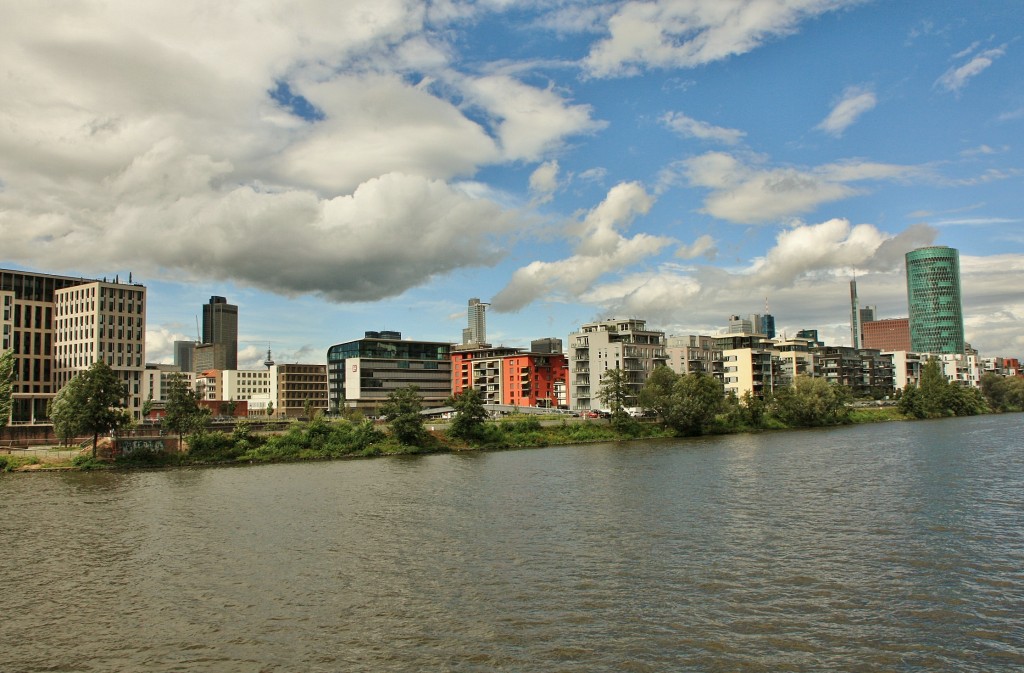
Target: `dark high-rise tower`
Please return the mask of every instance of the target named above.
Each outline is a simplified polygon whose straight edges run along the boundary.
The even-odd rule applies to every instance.
[[[215,344],[223,346],[224,357],[223,366],[215,368],[232,370],[237,369],[238,315],[238,309],[237,305],[228,304],[225,297],[212,296],[208,304],[203,306],[203,330],[202,339],[204,344]]]
[[[918,353],[941,353],[963,354],[965,345],[958,250],[944,246],[930,246],[906,253],[907,289],[911,348]]]

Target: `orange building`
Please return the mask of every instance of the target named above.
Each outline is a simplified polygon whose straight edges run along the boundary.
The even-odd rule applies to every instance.
[[[452,393],[457,394],[470,387],[475,388],[479,392],[484,404],[499,404],[536,407],[568,407],[568,364],[566,356],[561,353],[540,353],[526,352],[521,349],[500,346],[469,349],[456,349],[451,352],[452,368]]]

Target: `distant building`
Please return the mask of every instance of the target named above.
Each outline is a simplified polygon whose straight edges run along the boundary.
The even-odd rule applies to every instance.
[[[580,410],[604,409],[608,406],[601,400],[602,378],[608,370],[617,369],[625,371],[630,394],[626,406],[637,406],[636,400],[648,377],[658,366],[666,366],[668,361],[665,346],[666,340],[664,331],[647,329],[645,320],[634,319],[610,319],[582,325],[578,331],[569,335],[570,396],[573,408]]]
[[[965,345],[958,250],[944,246],[930,246],[906,253],[907,288],[911,350],[920,353],[943,354],[964,354]]]
[[[880,350],[885,352],[904,351],[911,351],[910,331],[908,318],[895,318],[891,319],[873,320],[862,323],[863,347]]]
[[[391,392],[413,385],[417,386],[424,408],[441,407],[450,395],[452,386],[451,355],[452,347],[450,343],[403,340],[400,332],[386,331],[367,331],[364,338],[330,346],[327,353],[327,368],[329,407],[332,413],[348,409],[357,409],[372,415],[378,414],[380,405],[384,403]]]
[[[814,329],[803,329],[796,332],[796,337],[802,339],[806,339],[812,342],[811,346],[822,346],[825,344],[820,340],[818,330]]]
[[[182,372],[194,372],[193,363],[193,353],[196,343],[193,341],[185,341],[180,340],[174,341],[173,348],[173,364]]]
[[[223,369],[237,369],[238,331],[238,309],[237,305],[228,304],[225,297],[217,296],[211,296],[209,302],[203,306],[203,344],[215,344],[223,347],[224,364]]]
[[[468,300],[467,317],[468,326],[463,331],[462,345],[478,346],[487,344],[486,325],[486,310],[489,305],[481,302],[479,298],[472,298]]]
[[[233,369],[229,366],[230,360],[230,348],[224,344],[214,343],[195,344],[192,353],[192,361],[193,371],[197,374],[210,370],[222,370]]]
[[[530,352],[537,353],[559,354],[563,352],[563,343],[560,338],[548,337],[531,341]]]

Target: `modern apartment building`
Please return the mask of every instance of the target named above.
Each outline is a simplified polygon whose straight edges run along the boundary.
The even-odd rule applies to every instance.
[[[214,368],[228,370],[237,370],[238,331],[238,306],[227,303],[226,298],[221,296],[211,296],[209,302],[203,306],[203,344],[221,345],[222,349],[215,349],[214,354],[215,361]],[[203,371],[197,366],[196,371]]]
[[[895,369],[892,354],[882,353],[876,349],[856,348],[844,346],[824,346],[814,348],[816,374],[831,383],[849,387],[855,396],[881,396],[893,394],[895,388]]]
[[[699,372],[710,374],[723,381],[724,376],[723,354],[721,349],[717,347],[715,337],[702,335],[668,336],[666,344],[667,365],[676,373],[682,375]]]
[[[484,403],[547,408],[569,406],[567,357],[560,353],[548,353],[526,352],[521,349],[498,346],[472,349],[457,348],[451,352],[452,382],[452,393],[457,394],[469,388],[477,389]]]
[[[146,289],[140,284],[112,282],[13,270],[0,270],[0,303],[3,307],[3,344],[15,352],[15,380],[12,386],[11,424],[30,424],[47,423],[47,405],[60,388],[76,374],[102,358],[129,388],[125,404],[136,419],[140,419],[145,351]]]
[[[721,351],[723,364],[723,384],[725,393],[741,397],[748,392],[757,397],[762,397],[773,390],[776,385],[775,352],[770,341],[762,335],[748,332],[735,332],[717,336],[714,340],[714,347]]]
[[[646,329],[646,321],[637,319],[610,319],[582,325],[578,331],[569,335],[570,398],[572,407],[578,410],[604,409],[608,406],[601,400],[602,378],[608,370],[617,369],[625,372],[630,393],[626,406],[636,406],[636,399],[650,374],[658,367],[667,365],[666,340],[664,331]]]
[[[911,251],[905,254],[911,351],[920,353],[943,354],[964,354],[965,346],[958,250],[944,246],[931,246]]]
[[[337,344],[330,347],[327,353],[327,379],[330,412],[336,413],[346,409],[357,409],[371,415],[379,414],[379,408],[393,391],[413,385],[417,386],[424,408],[442,407],[452,391],[451,344],[446,342],[435,342],[403,340],[400,331],[367,331],[362,339]]]

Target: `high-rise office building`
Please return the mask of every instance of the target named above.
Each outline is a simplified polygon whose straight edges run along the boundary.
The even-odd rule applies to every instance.
[[[944,246],[930,246],[906,253],[907,288],[911,349],[919,353],[944,353],[963,354],[965,345],[958,250]]]
[[[203,306],[203,344],[213,344],[223,346],[224,358],[224,369],[237,369],[238,331],[238,306],[229,304],[224,296],[211,296],[209,303]]]
[[[193,371],[193,351],[196,345],[194,341],[180,340],[175,340],[173,346],[173,364],[178,367],[179,372],[189,372]]]
[[[98,360],[104,360],[128,388],[124,403],[136,419],[140,419],[142,375],[145,368],[146,288],[139,284],[61,276],[24,271],[0,269],[0,303],[2,307],[2,349],[12,349],[15,355],[10,418],[3,421],[15,424],[48,424],[47,405],[59,390],[77,373],[87,370]]]
[[[468,326],[463,331],[462,343],[465,345],[474,345],[478,346],[487,344],[486,329],[486,309],[490,304],[481,302],[479,298],[472,298],[468,300],[467,317]]]

